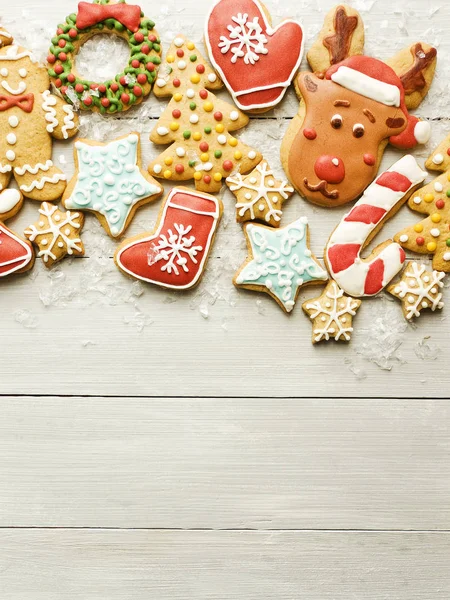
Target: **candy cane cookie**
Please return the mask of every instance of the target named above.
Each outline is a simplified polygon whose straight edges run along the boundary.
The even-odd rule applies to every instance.
[[[376,235],[386,221],[396,213],[411,194],[425,179],[426,173],[420,169],[415,159],[410,155],[406,155],[394,164],[371,184],[360,199],[332,233],[325,250],[325,261],[331,276],[347,294],[357,297],[377,295],[402,268],[405,260],[405,254],[400,245],[388,240],[377,246],[367,259],[361,259],[360,253]]]

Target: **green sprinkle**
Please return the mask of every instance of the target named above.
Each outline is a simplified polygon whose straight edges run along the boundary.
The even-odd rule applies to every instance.
[[[190,56],[190,60],[191,62],[195,62],[197,60],[197,56],[195,54]]]
[[[196,167],[194,166],[197,164],[195,160],[190,160],[188,164],[190,168]]]
[[[204,132],[207,134],[210,134],[212,130],[213,129],[209,126],[208,126],[204,128]]]
[[[187,131],[184,131],[183,134],[184,139],[189,139],[191,137],[191,133],[188,129]]]
[[[190,104],[190,108],[191,110],[195,110],[196,108],[196,104],[195,102],[191,102]]]
[[[222,156],[222,152],[220,150],[216,150],[214,153],[214,155],[216,159],[220,159]]]

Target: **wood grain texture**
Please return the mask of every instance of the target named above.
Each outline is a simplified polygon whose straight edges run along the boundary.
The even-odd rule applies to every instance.
[[[410,400],[215,399],[51,398],[8,399],[0,402],[0,526],[83,527],[322,529],[450,529],[450,447],[448,425],[450,401]]]

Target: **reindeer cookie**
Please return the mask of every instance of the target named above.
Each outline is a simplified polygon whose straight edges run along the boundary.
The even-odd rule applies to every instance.
[[[301,101],[299,111],[289,127],[282,144],[281,155],[283,166],[292,184],[308,200],[321,206],[337,206],[356,200],[375,177],[387,143],[402,149],[412,148],[418,143],[426,143],[430,135],[430,125],[409,114],[408,109],[415,108],[426,94],[432,82],[436,61],[436,49],[420,42],[401,52],[388,63],[362,55],[363,33],[361,17],[356,11],[342,4],[334,9],[326,19],[326,26],[308,55],[308,60],[313,71],[300,73],[295,82],[296,91]]]
[[[7,187],[12,175],[15,178],[23,195],[34,200],[55,200],[61,196],[66,186],[66,176],[52,163],[52,138],[61,139],[68,139],[76,134],[78,121],[71,107],[49,91],[50,81],[46,69],[40,65],[29,51],[16,45],[8,44],[0,49],[0,192]],[[3,32],[0,39],[6,39]]]

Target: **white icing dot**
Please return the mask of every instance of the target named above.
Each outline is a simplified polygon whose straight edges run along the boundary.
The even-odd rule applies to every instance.
[[[347,318],[346,317],[342,317],[341,320],[342,323],[346,323],[347,322]]]
[[[416,283],[414,279],[410,279],[409,282],[409,286],[411,287],[415,287]]]
[[[321,319],[322,322],[325,322],[326,321],[326,317],[324,316],[322,316]]]
[[[424,282],[427,283],[431,280],[430,279],[429,276],[424,276],[423,279]]]
[[[269,179],[271,180],[268,180],[267,184],[269,187],[273,187],[275,184],[274,180],[273,179]]]
[[[8,75],[8,69],[6,68],[2,68],[0,71],[0,75],[3,77],[7,77]]]
[[[421,304],[422,308],[426,308],[428,305],[426,301],[423,301]]]
[[[438,228],[434,228],[430,230],[430,234],[434,237],[439,237],[440,234],[440,230]]]
[[[186,95],[187,97],[191,99],[195,97],[195,91],[191,88],[187,90]]]
[[[206,162],[205,164],[204,162],[203,169],[205,171],[209,171],[213,168],[213,164],[210,162]]]
[[[244,196],[246,200],[251,200],[252,196],[253,195],[249,192],[246,192]]]
[[[434,184],[434,188],[436,192],[442,192],[443,190],[443,185],[439,182],[435,182]]]
[[[409,303],[413,303],[414,301],[414,296],[409,295],[407,299]]]
[[[217,77],[215,73],[212,73],[208,75],[208,81],[212,83],[216,81],[217,79]]]
[[[337,158],[333,158],[331,162],[332,162],[333,165],[338,166],[339,166],[339,160]]]
[[[225,135],[219,135],[217,139],[218,143],[222,145],[226,144],[226,142],[227,140]]]
[[[408,235],[404,234],[402,235],[401,235],[399,239],[400,241],[400,242],[404,243],[408,241]]]
[[[59,241],[61,242],[58,242],[58,246],[59,248],[63,248],[64,246],[63,242]]]
[[[266,279],[265,284],[265,286],[269,289],[273,288],[272,287],[272,281],[270,279]]]
[[[155,164],[153,168],[153,172],[156,174],[160,174],[162,170],[162,166],[158,164]]]
[[[249,180],[249,182],[253,185],[257,183],[257,181],[256,177],[250,177]]]
[[[168,134],[169,132],[169,130],[165,127],[158,127],[157,130],[157,134],[161,136],[164,136]]]
[[[248,158],[252,160],[256,158],[256,152],[254,151],[250,151],[248,154]]]
[[[325,305],[326,308],[330,308],[331,307],[331,303],[330,302],[326,302]]]
[[[431,294],[435,294],[437,293],[437,289],[433,287],[430,291]]]
[[[401,290],[402,289],[398,286],[397,285],[394,289],[394,292],[398,294]]]
[[[260,210],[261,212],[264,211],[265,207],[266,206],[262,203],[258,205],[259,212]]]
[[[180,70],[184,70],[186,67],[186,62],[184,60],[180,60],[179,62],[178,60],[178,67]]]
[[[54,218],[55,222],[59,222],[61,219],[62,218],[58,215],[54,216]],[[42,225],[43,227],[43,224]]]
[[[444,158],[442,154],[438,153],[433,157],[432,162],[437,165],[443,164]]]
[[[450,261],[450,252],[446,252],[445,254],[444,252],[443,259],[445,261]]]
[[[112,174],[106,174],[104,178],[104,183],[107,185],[111,186],[115,184],[115,179]]]
[[[66,228],[64,232],[66,236],[70,235],[71,231],[69,228]]]
[[[180,47],[182,46],[184,42],[183,38],[178,37],[174,39],[174,42],[173,42],[176,47]]]
[[[186,153],[184,149],[185,148],[179,147],[176,149],[176,153],[178,157],[184,157]]]
[[[413,202],[418,205],[419,204],[421,203],[421,198],[417,196],[413,198]]]
[[[157,87],[161,87],[160,88],[164,87],[167,83],[165,79],[159,78],[158,78],[156,82]]]
[[[24,68],[22,68],[18,70],[20,77],[25,78],[27,75],[28,74],[26,69]]]
[[[41,241],[41,244],[44,246],[48,244],[48,240],[45,238],[44,237]]]
[[[8,118],[8,122],[10,126],[14,128],[18,126],[19,122],[19,120],[17,116],[11,116]]]
[[[230,115],[230,119],[231,121],[235,121],[238,120],[239,116],[239,113],[236,111],[231,111]]]
[[[12,161],[14,161],[16,157],[15,153],[11,150],[9,150],[6,152],[6,156],[7,160]]]
[[[198,123],[199,119],[199,116],[195,114],[192,114],[189,119],[190,123],[194,124]]]
[[[13,145],[16,144],[17,140],[17,138],[15,134],[13,133],[9,133],[6,138],[6,140],[9,145]]]

